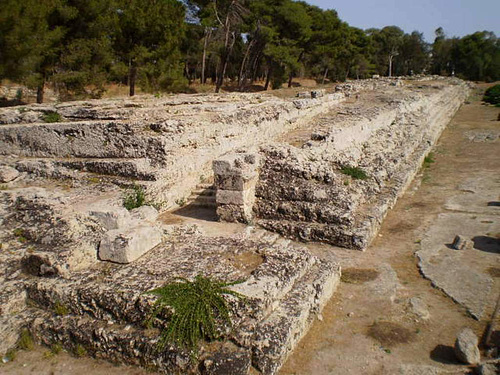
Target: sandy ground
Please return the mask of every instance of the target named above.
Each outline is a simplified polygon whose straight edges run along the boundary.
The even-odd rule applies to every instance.
[[[469,370],[456,362],[451,350],[457,333],[463,327],[470,327],[481,337],[500,289],[499,269],[500,265],[498,242],[488,245],[488,251],[474,248],[465,251],[462,262],[473,263],[475,271],[485,274],[493,281],[485,296],[484,313],[480,320],[474,319],[464,306],[454,302],[445,292],[434,287],[420,272],[416,253],[439,239],[432,232],[440,233],[439,227],[451,233],[497,238],[500,232],[496,202],[500,201],[500,191],[493,192],[500,182],[500,138],[482,140],[471,135],[500,131],[500,122],[495,121],[500,109],[481,105],[477,94],[469,104],[463,106],[445,131],[434,151],[434,162],[424,169],[405,195],[388,215],[378,237],[365,253],[318,244],[308,244],[310,250],[319,256],[340,262],[344,272],[343,282],[307,335],[299,344],[281,371],[282,375],[323,374],[459,374]],[[30,351],[19,351],[14,361],[0,365],[0,374],[82,375],[99,374],[143,375],[150,372],[141,369],[119,366],[88,358],[76,358],[64,352],[50,357],[47,348],[37,347]],[[164,219],[195,222],[209,232],[231,234],[243,229],[240,225],[228,226],[213,222],[209,215],[182,212]],[[464,199],[463,183],[472,179],[486,185]],[[439,215],[454,213],[467,216],[467,220],[458,221],[450,229],[450,220],[439,220]],[[447,249],[439,249],[442,262]]]

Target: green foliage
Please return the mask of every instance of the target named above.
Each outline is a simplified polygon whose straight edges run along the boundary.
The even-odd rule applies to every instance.
[[[363,180],[367,180],[368,176],[365,171],[358,167],[344,166],[341,169],[341,173],[350,176],[355,179]]]
[[[145,194],[143,189],[141,186],[135,185],[134,187],[127,192],[124,198],[123,205],[127,210],[131,210],[142,206],[145,204]]]
[[[423,164],[424,168],[429,168],[432,163],[435,163],[434,155],[431,151],[424,159],[424,163]]]
[[[54,304],[53,309],[55,314],[60,316],[64,316],[69,314],[69,310],[64,304],[59,301],[58,301]]]
[[[44,357],[45,359],[49,359],[54,357],[61,353],[63,349],[62,345],[60,343],[56,343],[51,345],[50,350],[49,350],[44,353]]]
[[[4,358],[9,362],[11,362],[15,360],[17,354],[17,350],[14,348],[10,348],[5,354]]]
[[[20,337],[17,346],[19,349],[28,351],[33,349],[34,348],[34,344],[32,336],[29,330],[27,329],[22,329]]]
[[[62,120],[62,116],[58,113],[54,111],[46,111],[43,116],[42,118],[45,123],[52,123],[61,122]]]
[[[500,106],[500,84],[496,85],[488,88],[485,92],[483,99],[483,101],[497,106]]]
[[[166,328],[162,331],[159,343],[159,349],[163,349],[168,343],[177,345],[196,352],[199,340],[215,340],[220,338],[227,327],[232,325],[230,315],[230,308],[224,296],[230,295],[240,299],[245,299],[242,295],[226,287],[242,282],[240,281],[229,283],[217,281],[199,275],[192,281],[184,279],[179,279],[162,287],[146,292],[159,297],[153,307],[148,323],[150,325],[169,308],[173,310],[171,318]]]
[[[75,347],[74,351],[74,355],[79,358],[83,357],[87,355],[87,351],[83,345],[79,344],[78,343]]]
[[[17,239],[19,242],[23,243],[27,242],[27,238],[25,237],[25,233],[24,229],[20,228],[16,228],[13,232],[13,234]]]

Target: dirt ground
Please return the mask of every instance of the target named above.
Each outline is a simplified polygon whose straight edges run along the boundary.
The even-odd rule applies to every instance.
[[[281,371],[282,375],[323,374],[458,374],[468,372],[468,368],[457,363],[453,355],[452,348],[457,332],[463,327],[470,327],[481,337],[491,315],[494,303],[500,290],[500,258],[495,246],[479,264],[495,281],[488,295],[484,315],[479,321],[471,317],[466,308],[455,302],[442,291],[436,288],[420,273],[416,256],[429,230],[439,224],[438,215],[448,212],[450,198],[460,194],[459,185],[472,176],[498,183],[500,167],[500,140],[473,142],[467,136],[472,131],[500,131],[500,122],[496,121],[500,109],[482,105],[477,92],[460,110],[443,134],[434,152],[434,161],[424,168],[407,192],[389,213],[376,240],[364,253],[318,244],[306,245],[318,256],[338,261],[342,266],[344,274],[341,285],[307,335],[299,344]],[[30,351],[19,351],[14,361],[0,365],[0,374],[80,375],[103,374],[139,375],[150,373],[140,369],[115,365],[88,358],[76,358],[64,352],[54,356],[47,355],[50,349],[38,347]],[[477,222],[492,220],[482,220],[483,212],[473,214]],[[207,228],[211,230],[218,223],[209,223]],[[230,232],[238,230],[237,226],[225,229]],[[494,238],[498,233],[483,233]],[[499,225],[497,215],[496,222],[487,224]],[[498,190],[496,202],[500,200]]]

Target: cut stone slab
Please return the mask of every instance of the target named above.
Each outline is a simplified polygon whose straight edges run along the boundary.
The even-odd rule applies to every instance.
[[[18,177],[20,173],[14,168],[6,166],[0,166],[0,183],[7,183],[12,181]]]
[[[458,230],[465,236],[473,238],[484,233],[498,233],[500,229],[497,218],[490,216],[475,217],[469,214],[459,213],[444,213],[438,215],[437,219],[427,232],[421,242],[421,248],[416,254],[419,260],[419,267],[425,277],[430,280],[434,286],[442,290],[455,301],[465,307],[474,318],[481,319],[489,303],[493,303],[494,296],[491,292],[493,285],[493,280],[485,270],[489,265],[496,261],[497,254],[474,247],[467,251],[458,251],[451,248],[450,239],[454,237]]]
[[[99,223],[107,230],[114,230],[126,226],[130,223],[131,217],[130,213],[123,207],[107,206],[109,207],[103,207],[90,211],[90,216],[96,218]]]
[[[99,259],[125,264],[132,262],[162,242],[162,234],[160,230],[151,226],[142,225],[130,228],[113,230],[106,233],[101,241],[99,248]]]
[[[479,350],[478,345],[478,338],[470,328],[465,328],[460,331],[457,337],[454,347],[455,354],[460,361],[467,364],[478,364],[481,359]]]

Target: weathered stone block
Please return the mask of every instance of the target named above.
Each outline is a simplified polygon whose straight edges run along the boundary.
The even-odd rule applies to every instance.
[[[149,226],[137,226],[121,230],[113,230],[106,233],[101,241],[99,248],[99,259],[106,260],[118,263],[129,263],[135,260],[162,242],[162,237],[161,231],[155,227]]]
[[[90,211],[90,216],[95,218],[105,229],[110,230],[114,230],[123,227],[127,226],[130,222],[131,218],[130,214],[124,207],[108,206],[101,207],[103,208]]]
[[[244,205],[245,203],[245,193],[244,191],[222,190],[217,190],[216,196],[216,200],[217,204],[223,204]]]
[[[233,190],[240,191],[249,189],[255,186],[255,182],[254,179],[245,178],[241,176],[233,175],[215,175],[215,186],[217,186],[217,189],[226,190]]]
[[[151,206],[146,205],[134,209],[130,211],[130,213],[131,217],[135,219],[140,221],[144,221],[155,222],[159,216],[159,212],[155,208]]]
[[[19,176],[19,172],[14,168],[7,166],[0,166],[0,183],[6,183],[12,181],[18,177]]]

